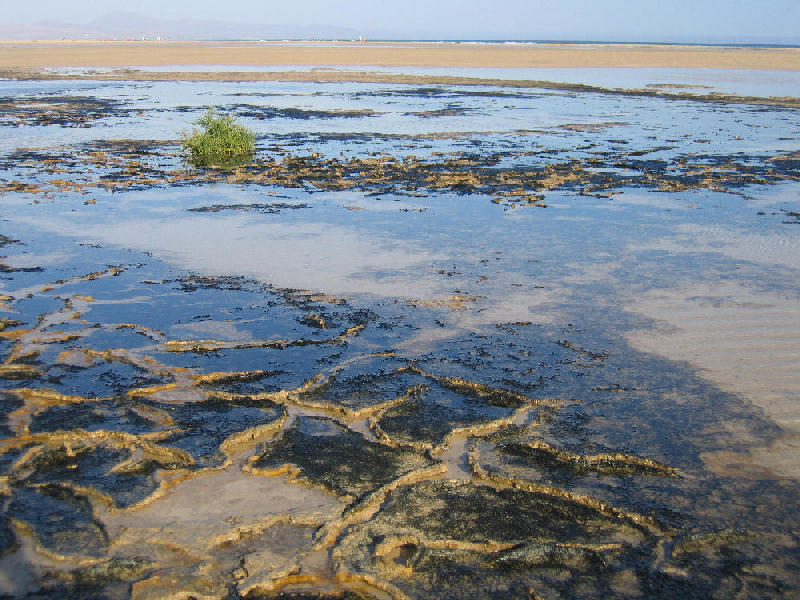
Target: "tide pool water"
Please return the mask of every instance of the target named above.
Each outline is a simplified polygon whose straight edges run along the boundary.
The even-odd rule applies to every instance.
[[[796,109],[568,91],[443,85],[178,82],[2,82],[0,135],[0,469],[0,590],[11,598],[65,594],[72,597],[295,597],[424,598],[795,597],[800,558],[797,524],[800,433],[800,213],[799,122]],[[178,139],[209,106],[234,117],[257,133],[256,156],[235,167],[202,169],[186,164]],[[573,73],[584,83],[626,88],[655,83],[703,84],[728,92],[794,92],[786,76],[669,72]]]

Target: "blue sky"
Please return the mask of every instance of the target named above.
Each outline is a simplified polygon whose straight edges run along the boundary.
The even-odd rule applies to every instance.
[[[132,11],[147,16],[174,19],[197,18],[249,23],[347,26],[374,38],[388,34],[410,38],[426,37],[458,39],[573,39],[637,41],[684,41],[800,43],[800,0],[402,0],[388,3],[377,0],[143,0],[26,0],[0,0],[0,12],[5,23],[29,23],[46,20],[83,24],[114,10]]]

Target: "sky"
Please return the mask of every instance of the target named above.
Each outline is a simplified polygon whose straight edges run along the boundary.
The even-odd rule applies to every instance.
[[[170,19],[195,18],[247,23],[345,26],[371,37],[458,39],[538,39],[694,42],[788,43],[800,45],[800,0],[399,0],[225,0],[88,0],[0,0],[0,19],[7,24],[49,21],[84,24],[115,10],[135,12],[145,16]]]

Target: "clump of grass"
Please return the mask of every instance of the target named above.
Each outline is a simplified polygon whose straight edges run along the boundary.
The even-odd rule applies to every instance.
[[[213,108],[209,108],[205,114],[194,123],[201,128],[195,127],[191,133],[182,133],[182,142],[191,163],[197,166],[205,166],[215,164],[225,164],[234,162],[238,159],[252,155],[255,150],[255,134],[235,121],[234,117],[225,115],[217,116]]]

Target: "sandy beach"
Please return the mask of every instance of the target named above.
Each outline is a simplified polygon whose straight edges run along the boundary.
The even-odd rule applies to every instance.
[[[338,42],[104,42],[71,42],[0,42],[0,69],[36,69],[48,67],[127,67],[181,65],[330,66],[540,68],[630,68],[641,67],[785,70],[800,71],[800,50],[788,48],[715,47],[670,45],[532,44],[370,42],[365,44]]]

